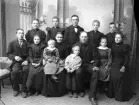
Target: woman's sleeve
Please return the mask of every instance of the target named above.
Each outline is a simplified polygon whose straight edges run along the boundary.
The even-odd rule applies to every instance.
[[[33,58],[32,49],[30,45],[29,47],[29,57],[28,58],[30,63],[33,63]]]
[[[124,61],[123,67],[124,65],[125,67],[129,65],[130,58],[130,54],[131,48],[129,45],[125,45],[123,49],[124,57],[125,60]]]
[[[107,64],[110,68],[112,61],[111,48],[110,50],[109,48],[108,53],[108,64]]]
[[[56,51],[56,61],[60,60],[59,59],[59,53],[58,49],[54,50]]]

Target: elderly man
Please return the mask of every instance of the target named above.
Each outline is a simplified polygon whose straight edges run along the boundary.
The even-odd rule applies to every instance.
[[[28,60],[27,62],[28,54],[28,46],[27,42],[23,39],[24,35],[24,33],[23,29],[19,29],[21,28],[17,29],[16,34],[17,39],[16,39],[9,43],[8,52],[7,51],[8,58],[12,60],[13,62],[11,66],[12,69],[11,76],[13,84],[13,88],[14,90],[13,95],[16,97],[19,93],[20,89],[19,85],[21,81],[22,87],[21,89],[22,93],[22,97],[25,98],[27,97],[26,84],[26,82],[28,74]],[[22,74],[21,76],[21,72],[22,70]]]
[[[88,75],[85,74],[89,73],[91,74],[91,81],[90,85],[89,98],[92,104],[92,105],[96,105],[96,100],[95,102],[96,94],[96,88],[98,80],[98,70],[99,70],[97,66],[99,65],[99,56],[97,51],[95,47],[94,48],[89,44],[88,39],[88,35],[87,33],[83,31],[83,33],[82,31],[79,38],[79,42],[76,43],[76,45],[80,46],[80,56],[82,59],[82,69],[81,73],[82,72],[79,79],[80,79],[81,83],[80,91],[83,92],[84,92],[84,85],[82,81],[86,80],[86,79]]]

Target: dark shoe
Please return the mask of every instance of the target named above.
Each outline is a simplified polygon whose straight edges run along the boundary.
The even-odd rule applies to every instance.
[[[36,91],[35,96],[37,96],[41,93],[37,92]]]
[[[28,92],[28,96],[31,96],[33,94],[30,92]]]
[[[68,94],[71,99],[73,96],[72,92],[68,92],[70,93]]]
[[[25,92],[22,92],[22,97],[25,98],[29,95]]]
[[[89,99],[92,105],[98,105],[96,100],[97,99],[91,98]]]
[[[79,96],[80,94],[80,97],[84,97],[85,95],[85,93],[84,92],[80,92]]]
[[[13,96],[15,97],[19,95],[19,91],[13,91]]]
[[[74,98],[78,98],[78,94],[76,93],[74,93]]]

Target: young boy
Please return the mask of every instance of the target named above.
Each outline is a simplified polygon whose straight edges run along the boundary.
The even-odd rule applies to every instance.
[[[111,47],[115,40],[114,41],[115,37],[115,32],[116,34],[115,30],[116,32],[116,27],[114,23],[115,22],[111,22],[109,25],[109,28],[110,32],[106,34],[107,40],[107,45],[110,49]]]
[[[16,35],[17,39],[12,41],[12,42],[9,43],[8,52],[7,54],[9,58],[13,61],[11,68],[12,68],[11,77],[12,77],[13,87],[14,91],[13,94],[15,97],[18,96],[20,90],[19,85],[21,81],[22,87],[21,89],[22,93],[22,97],[25,98],[27,97],[26,87],[26,83],[28,72],[28,63],[27,59],[28,55],[28,49],[27,42],[23,39],[24,35],[24,33],[23,29],[20,29],[20,28],[16,30]],[[21,75],[21,70],[22,72],[22,78]]]

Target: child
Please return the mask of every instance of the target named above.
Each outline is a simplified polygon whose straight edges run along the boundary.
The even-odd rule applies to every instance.
[[[52,75],[51,78],[53,80],[56,82],[58,82],[58,78],[54,75],[57,73],[58,68],[57,65],[58,67],[59,54],[58,50],[55,46],[55,41],[53,40],[49,40],[48,43],[48,47],[45,48],[43,53],[44,61],[44,66],[45,64],[44,69],[44,73],[50,75]]]
[[[111,53],[111,49],[107,47],[107,38],[105,37],[101,37],[100,41],[100,45],[101,46],[97,47],[100,58],[99,74],[99,80],[104,81],[99,83],[102,83],[104,85],[108,85],[105,83],[109,83],[106,81],[109,81],[109,78],[110,74],[109,76],[109,71],[111,64],[112,60]],[[103,86],[105,87],[101,86],[103,91],[107,86]]]
[[[68,56],[65,61],[65,68],[67,71],[67,88],[69,91],[69,97],[72,97],[74,93],[74,97],[77,98],[78,97],[77,90],[78,85],[78,81],[77,80],[79,79],[76,79],[76,73],[80,68],[82,61],[80,57],[79,56],[80,51],[80,47],[76,45],[72,48],[73,53]]]
[[[41,74],[43,69],[42,65],[43,55],[43,50],[45,47],[41,42],[40,44],[40,39],[39,35],[35,35],[33,40],[34,42],[31,46],[30,44],[29,51],[29,60],[30,64],[28,77],[26,85],[27,85],[28,93],[29,93],[28,96],[31,95],[31,91],[30,89],[32,85],[33,84],[36,86],[34,87],[36,91],[36,95],[39,95],[41,88],[41,80],[42,82]],[[33,82],[34,80],[34,79],[36,80],[34,84]]]

